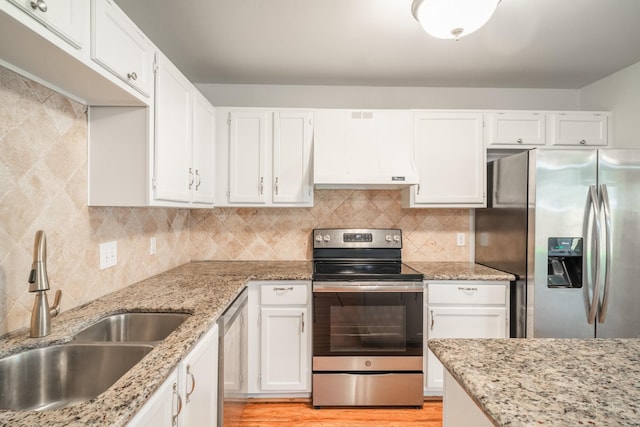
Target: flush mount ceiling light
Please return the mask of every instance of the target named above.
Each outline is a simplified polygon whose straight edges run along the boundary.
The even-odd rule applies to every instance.
[[[412,7],[412,13],[415,18],[422,26],[427,33],[435,37],[443,39],[453,39],[458,40],[459,38],[470,34],[482,27],[492,16],[500,0],[413,0]]]

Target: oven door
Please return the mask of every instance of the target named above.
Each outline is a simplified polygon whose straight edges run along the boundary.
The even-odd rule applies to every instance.
[[[313,302],[313,358],[332,356],[423,356],[423,301],[422,282],[412,283],[384,283],[380,284],[364,283],[341,286],[334,283],[314,283]]]

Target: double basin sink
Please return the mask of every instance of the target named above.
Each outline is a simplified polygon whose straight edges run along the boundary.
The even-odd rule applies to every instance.
[[[188,318],[189,313],[129,312],[109,316],[93,324],[75,335],[70,343],[28,350],[0,359],[0,410],[51,410],[69,406],[93,399],[105,391]]]

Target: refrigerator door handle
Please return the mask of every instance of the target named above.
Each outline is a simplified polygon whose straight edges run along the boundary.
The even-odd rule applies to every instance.
[[[591,296],[591,301],[589,307],[588,320],[588,324],[594,324],[597,313],[600,289],[600,242],[601,230],[599,200],[596,185],[591,185],[589,188],[589,203],[594,215],[594,221],[596,230],[595,237],[595,257],[590,257],[595,260],[595,272],[593,276],[593,293]],[[593,236],[593,228],[589,227],[589,233]]]
[[[600,184],[600,200],[601,200],[604,213],[605,237],[605,274],[603,296],[599,311],[598,322],[600,323],[604,323],[606,317],[608,305],[608,298],[611,284],[610,279],[611,249],[611,212],[607,186],[606,184]]]

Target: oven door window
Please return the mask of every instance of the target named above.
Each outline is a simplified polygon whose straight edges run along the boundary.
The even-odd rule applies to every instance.
[[[313,329],[314,341],[314,356],[341,356],[364,355],[394,356],[403,355],[422,355],[422,292],[319,292],[314,294],[314,324]]]

